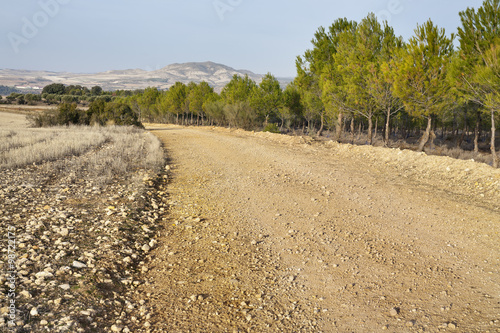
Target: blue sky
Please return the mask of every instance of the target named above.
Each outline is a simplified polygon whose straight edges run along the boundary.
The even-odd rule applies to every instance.
[[[60,71],[88,73],[117,69],[141,68],[148,70],[158,69],[169,64],[196,61],[213,61],[239,69],[246,69],[263,74],[270,72],[277,76],[295,76],[295,58],[309,48],[314,33],[319,26],[328,26],[340,16],[360,22],[369,12],[374,12],[380,19],[388,19],[398,35],[407,40],[412,36],[417,23],[423,23],[430,18],[440,27],[444,27],[449,35],[460,25],[458,13],[468,7],[479,8],[483,0],[359,0],[343,1],[311,0],[307,1],[291,0],[96,0],[1,0],[2,8],[0,15],[0,68]]]

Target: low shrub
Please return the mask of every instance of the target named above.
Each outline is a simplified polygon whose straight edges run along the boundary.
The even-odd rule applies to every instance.
[[[57,114],[58,113],[57,109],[52,109],[50,110],[46,110],[40,113],[28,115],[27,119],[30,123],[32,127],[49,127],[56,126],[58,125]]]
[[[272,124],[268,124],[264,127],[263,132],[279,133],[281,133],[281,132],[277,125],[273,123]]]

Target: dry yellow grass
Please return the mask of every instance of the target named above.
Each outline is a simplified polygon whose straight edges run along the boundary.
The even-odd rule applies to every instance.
[[[63,169],[74,169],[76,175],[78,170],[89,170],[98,183],[108,182],[113,177],[123,175],[141,169],[157,171],[163,164],[163,151],[160,143],[157,138],[148,132],[132,127],[75,127],[59,127],[39,129],[23,128],[4,129],[0,127],[0,169],[13,169],[35,164],[47,164],[48,168]]]
[[[0,144],[0,168],[12,168],[21,167],[28,164],[39,163],[56,160],[75,155],[79,155],[91,149],[99,146],[111,138],[99,129],[67,128],[56,128],[48,130],[20,129],[0,132],[1,143]]]

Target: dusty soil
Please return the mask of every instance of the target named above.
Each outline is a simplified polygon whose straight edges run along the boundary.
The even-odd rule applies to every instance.
[[[462,161],[405,151],[314,142],[307,138],[207,128],[186,128],[162,125],[148,125],[149,129],[163,141],[169,157],[172,178],[163,199],[169,206],[168,219],[161,228],[157,246],[150,254],[146,278],[150,284],[141,286],[141,293],[150,295],[148,302],[152,307],[149,330],[157,332],[420,332],[500,332],[500,171],[472,161]]]

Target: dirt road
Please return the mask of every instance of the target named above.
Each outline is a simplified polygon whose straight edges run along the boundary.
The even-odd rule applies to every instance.
[[[143,290],[154,310],[149,322],[153,331],[178,332],[432,332],[445,331],[468,332],[500,332],[500,216],[498,194],[500,175],[496,170],[471,162],[467,165],[444,158],[433,159],[448,171],[467,166],[465,173],[492,172],[484,182],[489,188],[480,193],[469,187],[464,179],[447,179],[430,171],[422,178],[426,156],[417,155],[410,169],[391,162],[392,154],[413,156],[414,152],[370,151],[355,147],[312,143],[306,138],[281,138],[230,130],[149,125],[149,129],[163,141],[171,159],[172,179],[164,199],[170,203],[170,219],[160,234],[158,246],[152,253],[147,276],[150,282]],[[474,182],[477,189],[483,183]]]

